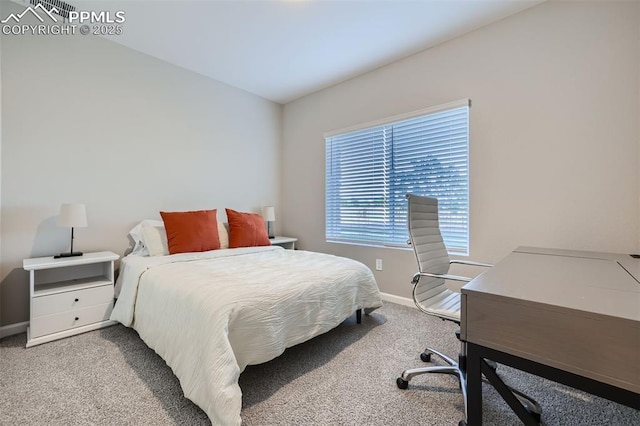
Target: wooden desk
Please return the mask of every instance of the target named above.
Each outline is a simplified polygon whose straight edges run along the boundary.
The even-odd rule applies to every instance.
[[[640,409],[640,277],[636,275],[640,268],[640,261],[627,255],[520,247],[495,266],[463,287],[461,291],[461,339],[467,342],[468,425],[482,424],[481,374],[487,370],[483,359],[489,359]],[[503,396],[513,409],[508,397]],[[534,424],[520,417],[527,424]]]

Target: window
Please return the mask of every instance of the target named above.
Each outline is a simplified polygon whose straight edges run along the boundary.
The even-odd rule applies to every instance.
[[[469,100],[463,100],[374,123],[325,135],[326,149],[326,241],[403,247],[407,247],[407,203],[405,194],[409,192],[438,198],[440,226],[446,246],[451,253],[468,254],[469,239],[468,234],[468,148]]]

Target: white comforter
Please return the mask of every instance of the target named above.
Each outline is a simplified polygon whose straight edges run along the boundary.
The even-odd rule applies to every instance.
[[[164,359],[179,379],[185,395],[205,411],[214,425],[236,425],[241,423],[241,393],[237,378],[247,365],[266,362],[283,353],[286,348],[300,343],[334,328],[358,309],[379,307],[382,303],[377,285],[370,269],[355,260],[312,252],[285,250],[279,247],[258,247],[154,257],[127,256],[122,262],[118,283],[120,294],[110,318],[136,329],[142,339]]]

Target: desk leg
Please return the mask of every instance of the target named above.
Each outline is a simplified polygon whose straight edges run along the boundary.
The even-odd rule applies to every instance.
[[[471,426],[482,425],[482,378],[481,365],[482,359],[479,354],[478,350],[474,344],[467,343],[467,426]]]

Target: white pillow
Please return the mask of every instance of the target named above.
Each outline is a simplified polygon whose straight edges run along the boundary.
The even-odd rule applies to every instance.
[[[163,221],[159,220],[152,220],[148,219],[142,221],[128,233],[134,241],[134,247],[131,254],[142,256],[156,256],[169,255],[168,245],[167,241],[166,232]],[[219,221],[217,222],[220,244],[220,249],[229,249],[229,238],[227,224]]]
[[[142,239],[144,244],[148,250],[150,256],[160,256],[169,255],[166,231],[164,226],[146,226],[142,228]]]
[[[220,248],[223,249],[228,249],[229,247],[229,237],[227,227],[228,225],[222,222],[218,221],[217,223],[218,227],[218,231],[220,244]]]
[[[128,235],[133,239],[134,246],[130,254],[144,256],[149,256],[148,250],[144,244],[142,236],[142,228],[150,226],[159,226],[164,227],[163,221],[159,220],[154,220],[146,219],[148,220],[143,220],[132,229],[130,230]]]

